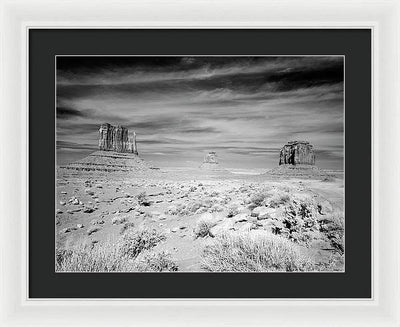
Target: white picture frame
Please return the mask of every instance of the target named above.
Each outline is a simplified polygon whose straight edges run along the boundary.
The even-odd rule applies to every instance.
[[[1,196],[0,200],[1,242],[1,326],[49,326],[68,325],[75,326],[100,325],[109,326],[131,325],[140,326],[262,326],[266,325],[343,326],[400,326],[400,244],[399,240],[400,224],[397,206],[400,194],[400,148],[397,143],[400,139],[399,65],[400,53],[400,3],[396,1],[329,0],[243,1],[208,1],[180,0],[126,1],[82,0],[60,1],[21,0],[17,1],[2,1],[1,20],[1,75],[0,164]],[[28,127],[28,63],[28,29],[37,27],[46,28],[332,28],[369,28],[372,32],[372,159],[372,254],[372,299],[259,299],[203,299],[157,299],[147,300],[95,299],[28,299],[28,171],[29,132]]]

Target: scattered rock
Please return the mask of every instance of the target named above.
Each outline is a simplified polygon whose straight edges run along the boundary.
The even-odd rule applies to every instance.
[[[210,229],[209,234],[211,237],[215,237],[218,235],[230,230],[232,230],[235,223],[236,222],[232,219],[226,219],[221,223],[215,226]]]
[[[106,222],[104,220],[100,219],[93,219],[91,222],[92,225],[102,225]]]
[[[85,189],[85,193],[92,196],[96,193],[92,190],[90,189],[89,189]]]
[[[69,228],[65,228],[61,230],[61,233],[67,233],[71,232],[78,229],[76,228],[78,227],[67,227]]]
[[[246,222],[248,219],[249,218],[247,214],[243,213],[239,214],[238,214],[231,218],[235,223],[238,222]]]
[[[87,231],[87,235],[89,236],[96,232],[100,230],[102,228],[96,227],[90,227]]]
[[[67,213],[72,214],[78,212],[79,212],[83,209],[79,208],[76,208],[78,209],[73,209],[67,210]]]
[[[77,224],[77,228],[79,229],[84,227],[84,225],[82,224]]]
[[[319,203],[317,207],[318,207],[318,212],[322,215],[324,215],[329,214],[333,212],[333,208],[330,202],[326,200],[324,201]]]

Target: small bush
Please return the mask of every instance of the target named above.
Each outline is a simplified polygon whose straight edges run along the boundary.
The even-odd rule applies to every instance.
[[[194,230],[194,233],[196,238],[201,237],[205,237],[210,235],[210,229],[216,225],[216,223],[212,217],[207,215],[208,216],[200,217],[200,219],[198,221]]]
[[[284,205],[290,202],[291,200],[291,199],[288,193],[283,192],[279,191],[275,191],[277,192],[273,194],[272,193],[269,199],[267,204],[269,207],[276,208],[280,206]]]
[[[298,246],[285,239],[266,232],[258,231],[259,232],[251,231],[253,232],[231,233],[227,232],[218,236],[212,244],[205,247],[202,253],[202,267],[208,271],[217,272],[255,272],[278,271],[311,271],[315,269],[315,266],[310,259],[301,254]]]
[[[266,195],[264,193],[258,192],[260,193],[253,194],[250,199],[251,202],[256,206],[261,206],[263,203],[265,199]]]
[[[150,206],[151,202],[147,197],[146,192],[141,192],[141,193],[137,195],[137,198],[139,205],[146,206]]]
[[[151,249],[152,248],[165,239],[165,235],[159,233],[155,230],[149,230],[143,229],[145,230],[130,231],[124,234],[119,244],[120,252],[121,250],[121,255],[125,256],[129,258],[136,258],[142,251]]]
[[[144,251],[141,255],[137,257],[136,261],[137,268],[136,266],[136,271],[141,272],[165,272],[178,271],[178,267],[175,262],[170,259],[170,255],[166,252],[162,252],[156,253],[149,251]]]

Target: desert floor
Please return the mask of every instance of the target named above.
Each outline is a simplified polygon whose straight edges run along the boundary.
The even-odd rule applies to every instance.
[[[221,233],[229,232],[234,233],[261,231],[277,235],[293,243],[318,266],[318,270],[344,271],[344,240],[335,226],[331,227],[331,217],[339,214],[343,220],[344,192],[343,176],[336,174],[334,178],[312,179],[275,178],[266,174],[255,175],[243,174],[234,174],[227,171],[215,172],[195,170],[152,170],[145,172],[115,173],[78,171],[59,168],[57,172],[55,240],[57,250],[73,249],[80,246],[86,246],[90,248],[102,246],[112,247],[130,230],[155,230],[165,237],[153,247],[152,251],[168,253],[172,261],[176,264],[178,271],[211,271],[202,264],[202,252],[206,246],[215,241]],[[199,223],[206,218],[214,221],[209,230],[199,232]]]

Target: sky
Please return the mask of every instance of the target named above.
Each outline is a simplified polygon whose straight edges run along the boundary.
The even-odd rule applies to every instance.
[[[203,162],[204,153],[216,150],[220,164],[227,168],[252,169],[277,167],[279,160],[279,152],[283,145],[292,140],[307,140],[313,145],[316,153],[316,165],[325,169],[343,169],[344,141],[344,60],[342,56],[318,57],[134,57],[63,57],[57,56],[56,91],[57,163],[61,165],[76,161],[97,150],[99,125],[106,122],[115,125],[119,124],[137,133],[138,152],[141,157],[160,167],[197,167]]]

